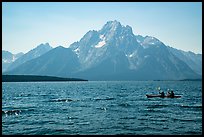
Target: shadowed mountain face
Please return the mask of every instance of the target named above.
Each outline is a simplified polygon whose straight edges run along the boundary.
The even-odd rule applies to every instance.
[[[202,75],[202,54],[196,54],[192,52],[188,51],[190,52],[181,51],[183,50],[178,50],[174,48],[168,46],[169,51],[177,57],[183,61],[193,70],[198,74]]]
[[[201,55],[197,55],[193,53],[189,54],[167,46],[159,40],[153,37],[149,36],[144,37],[139,35],[134,35],[130,26],[123,26],[117,21],[109,21],[98,31],[89,31],[78,41],[71,44],[69,48],[58,47],[36,58],[26,62],[7,73],[10,74],[34,74],[58,76],[77,77],[92,80],[158,80],[156,79],[165,80],[173,80],[191,78],[201,78],[201,69],[202,62]]]
[[[40,56],[52,49],[52,47],[47,43],[45,44],[41,44],[35,48],[31,50],[30,51],[19,58],[8,67],[7,71],[11,70],[30,60],[31,60]]]
[[[14,74],[39,75],[59,76],[63,77],[66,76],[70,76],[76,70],[80,67],[80,64],[78,63],[78,59],[76,55],[70,50],[72,49],[65,48],[61,46],[58,47],[53,49],[49,51],[45,54],[39,57],[28,61],[24,63],[20,66],[16,68],[12,71],[6,74]]]

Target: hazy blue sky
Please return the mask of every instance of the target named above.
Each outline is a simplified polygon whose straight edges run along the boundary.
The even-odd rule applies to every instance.
[[[16,3],[12,2],[3,2],[2,7],[2,27],[3,49],[10,51],[13,53],[17,53],[21,51],[25,53],[31,49],[35,48],[39,44],[48,42],[53,48],[60,45],[67,47],[72,43],[80,40],[87,31],[92,30],[100,30],[106,22],[112,20],[118,20],[123,25],[127,25],[131,26],[135,35],[139,34],[145,36],[147,35],[156,37],[163,42],[163,43],[172,47],[186,51],[192,51],[196,53],[202,53],[202,2],[179,2],[170,3],[168,2],[144,2],[146,3],[138,2],[96,2],[65,2],[61,3],[53,2],[50,3],[46,2],[42,3],[20,2]]]

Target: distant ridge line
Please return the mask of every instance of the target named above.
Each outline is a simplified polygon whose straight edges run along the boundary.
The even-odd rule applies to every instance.
[[[152,80],[155,81],[202,81],[202,77],[201,79],[197,78],[199,79],[186,79],[174,80]]]
[[[48,81],[88,81],[88,80],[77,78],[65,78],[52,76],[48,76],[32,75],[2,75],[2,82],[33,82]]]

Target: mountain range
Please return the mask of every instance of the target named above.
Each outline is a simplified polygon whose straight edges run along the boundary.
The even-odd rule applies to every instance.
[[[25,54],[21,56],[21,57],[17,59],[8,67],[7,71],[11,70],[30,60],[34,59],[41,56],[42,55],[52,49],[52,47],[48,44],[50,43],[44,43],[46,44],[41,44],[39,45],[35,48],[31,50]]]
[[[23,55],[13,62],[6,70],[5,74],[44,75],[66,77],[76,77],[91,80],[170,80],[191,79],[202,78],[202,54],[197,54],[176,49],[166,45],[155,37],[148,36],[134,35],[132,29],[129,25],[123,26],[119,21],[113,20],[115,21],[108,21],[99,31],[93,30],[89,31],[78,41],[73,43],[67,48],[60,46],[53,49],[48,43],[40,45],[36,48]]]
[[[24,54],[24,53],[21,52],[17,54],[12,54],[12,53],[8,51],[2,50],[2,72],[5,72],[8,68],[13,62]]]

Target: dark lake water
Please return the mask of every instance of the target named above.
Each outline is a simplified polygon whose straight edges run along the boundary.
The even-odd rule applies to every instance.
[[[30,82],[2,83],[2,135],[11,134],[48,135],[71,134],[109,134],[113,135],[117,134],[162,135],[175,135],[179,134],[184,135],[191,135],[202,134],[202,81],[89,81],[87,82]],[[176,95],[181,95],[181,98],[146,98],[146,94],[158,94],[157,87],[161,87],[166,93],[167,89],[173,89]]]

